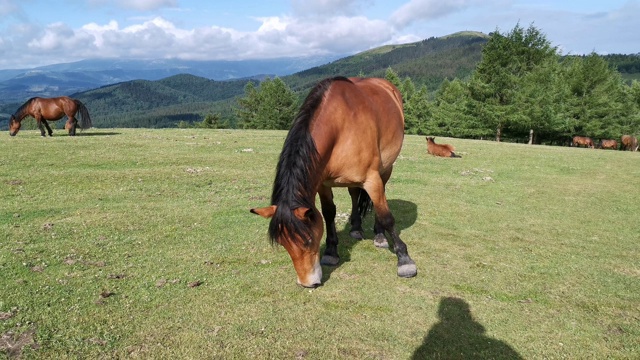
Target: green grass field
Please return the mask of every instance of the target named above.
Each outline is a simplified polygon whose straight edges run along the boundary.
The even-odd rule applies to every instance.
[[[348,238],[349,199],[346,189],[334,189],[338,210],[341,262],[337,268],[324,268],[323,286],[313,290],[297,287],[292,263],[284,248],[271,246],[266,236],[268,221],[248,212],[251,207],[268,205],[276,164],[286,131],[91,129],[74,138],[57,129],[53,138],[41,138],[38,131],[22,131],[15,137],[0,137],[0,357],[47,358],[304,359],[428,359],[433,358],[634,359],[640,352],[640,153],[524,145],[441,138],[435,140],[454,144],[463,159],[444,159],[427,156],[425,137],[407,136],[386,193],[404,242],[418,267],[418,277],[407,279],[397,278],[394,253],[372,246],[372,216],[367,217],[367,240],[357,241]]]

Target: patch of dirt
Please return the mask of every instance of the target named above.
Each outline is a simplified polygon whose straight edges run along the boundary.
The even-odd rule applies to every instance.
[[[14,179],[16,180],[10,180],[6,182],[9,185],[14,186],[18,186],[23,184],[23,181],[18,179]]]
[[[5,333],[0,336],[0,351],[5,352],[8,358],[18,358],[21,356],[22,352],[25,347],[29,347],[33,349],[37,349],[40,347],[37,343],[34,338],[35,333],[35,329],[32,328],[17,336],[13,331],[9,331]]]

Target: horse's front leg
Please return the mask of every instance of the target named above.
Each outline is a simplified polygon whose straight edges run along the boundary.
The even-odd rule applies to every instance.
[[[389,246],[388,240],[385,236],[385,228],[382,224],[376,212],[374,227],[374,245],[379,248],[388,248]],[[383,186],[382,189],[383,193],[386,193],[386,185],[391,175],[393,167],[392,167],[386,172],[381,174],[381,178]],[[386,195],[385,200],[386,202]]]
[[[379,248],[388,248],[389,246],[388,240],[385,236],[385,229],[380,222],[377,215],[375,216],[374,231],[374,245]]]
[[[333,200],[333,193],[331,188],[326,186],[321,186],[321,187],[318,193],[320,197],[321,205],[321,209],[326,225],[326,245],[324,253],[321,259],[321,265],[331,266],[335,266],[339,263],[338,246],[338,238],[335,223],[336,207]]]
[[[50,126],[47,121],[48,120],[43,119],[42,122],[46,128],[48,133],[51,138],[53,133],[53,132]],[[44,136],[44,132],[43,135],[41,136]]]
[[[43,124],[43,122],[46,122],[46,120],[44,120],[38,117],[35,118],[37,123],[38,128],[41,132],[41,136],[44,137],[46,137],[45,130]]]

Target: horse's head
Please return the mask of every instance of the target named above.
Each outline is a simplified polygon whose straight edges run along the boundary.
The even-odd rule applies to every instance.
[[[315,207],[311,208],[299,207],[292,210],[279,209],[276,205],[267,207],[250,209],[252,213],[271,219],[270,232],[272,238],[286,249],[290,256],[297,274],[297,284],[306,287],[315,288],[321,284],[322,274],[319,256],[319,249],[324,230],[322,217],[320,213]],[[283,211],[286,213],[277,213]]]
[[[9,122],[9,132],[10,136],[15,136],[18,132],[19,131],[21,126],[21,122],[13,115],[12,115]]]

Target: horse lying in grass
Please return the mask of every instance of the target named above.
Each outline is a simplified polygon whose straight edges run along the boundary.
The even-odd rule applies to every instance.
[[[455,149],[452,145],[448,144],[436,144],[433,137],[426,137],[427,143],[427,150],[429,154],[436,156],[444,157],[461,158],[461,156],[455,154]]]

